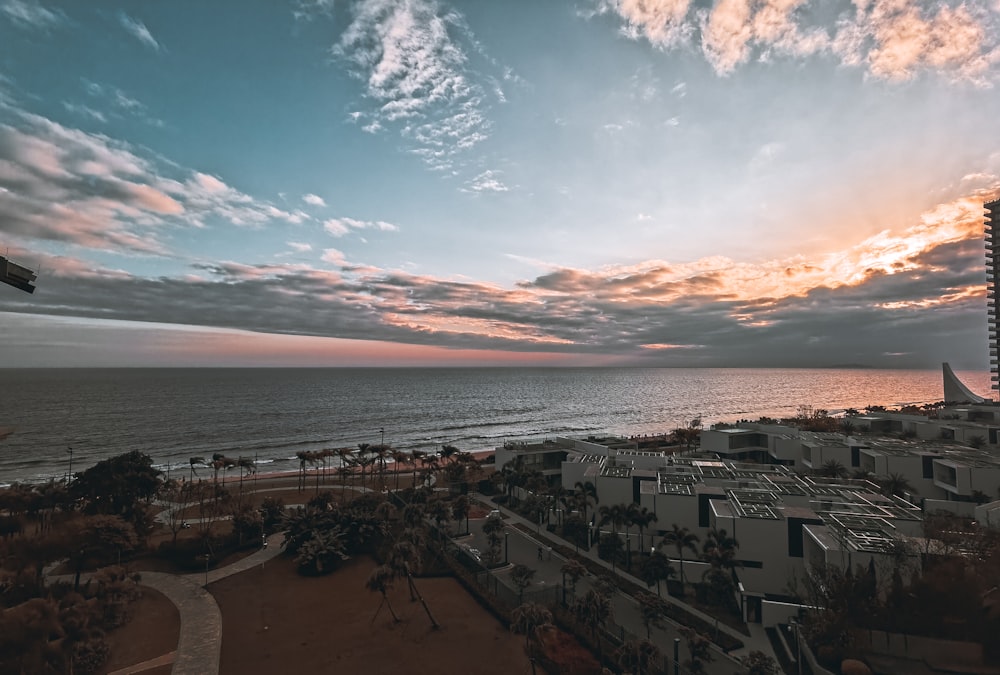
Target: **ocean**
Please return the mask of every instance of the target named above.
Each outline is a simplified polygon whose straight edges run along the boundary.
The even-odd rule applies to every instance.
[[[602,433],[626,435],[665,433],[701,416],[705,425],[747,418],[791,416],[802,404],[833,412],[875,404],[888,406],[939,401],[944,397],[941,370],[562,368],[351,368],[345,369],[0,369],[0,426],[15,430],[0,446],[0,486],[16,481],[42,481],[66,476],[72,447],[74,472],[131,449],[147,453],[161,469],[188,474],[190,458],[222,453],[231,457],[256,457],[260,471],[294,471],[298,468],[297,451],[383,442],[401,450],[434,450],[447,443],[466,451],[490,449],[507,440]],[[989,394],[989,372],[958,372],[972,391]],[[209,469],[195,469],[204,477]]]

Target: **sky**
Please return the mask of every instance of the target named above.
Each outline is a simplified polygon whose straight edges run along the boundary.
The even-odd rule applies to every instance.
[[[0,366],[275,366],[472,365],[928,368],[949,360],[958,370],[988,368],[982,203],[1000,195],[1000,0],[831,0],[508,0],[497,2],[429,0],[0,0],[0,254],[39,273],[34,295],[0,285]]]

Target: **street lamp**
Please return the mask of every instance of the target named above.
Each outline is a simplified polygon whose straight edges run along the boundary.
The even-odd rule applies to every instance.
[[[70,458],[69,461],[69,469],[68,473],[67,482],[68,484],[72,479],[73,452],[73,448],[70,446],[67,450]]]
[[[674,675],[680,675],[679,651],[680,647],[680,638],[674,638]]]
[[[509,563],[508,550],[509,543],[508,541],[509,535],[509,531],[505,530],[504,533],[504,563],[507,564]]]
[[[384,436],[385,432],[384,427],[380,427],[380,436],[381,434],[380,442],[380,446],[384,448]]]

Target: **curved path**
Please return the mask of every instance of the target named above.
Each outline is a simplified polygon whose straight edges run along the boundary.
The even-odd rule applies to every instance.
[[[153,572],[142,572],[142,583],[160,591],[174,603],[180,614],[180,633],[174,663],[171,671],[172,675],[214,675],[219,672],[221,652],[222,630],[222,616],[214,597],[205,589],[205,585],[260,565],[280,554],[285,533],[276,533],[267,538],[267,545],[248,556],[229,565],[203,573],[181,575]]]
[[[209,584],[265,563],[281,554],[284,535],[283,531],[267,538],[267,544],[250,555],[223,567],[203,572],[181,575],[150,571],[142,571],[140,585],[148,586],[162,593],[177,607],[180,618],[179,640],[175,652],[145,662],[120,669],[115,673],[136,673],[165,664],[173,654],[172,675],[217,675],[220,666],[222,631],[222,614],[214,598],[205,588]],[[48,579],[72,581],[74,575],[58,575]],[[85,575],[80,581],[86,581],[90,575]]]

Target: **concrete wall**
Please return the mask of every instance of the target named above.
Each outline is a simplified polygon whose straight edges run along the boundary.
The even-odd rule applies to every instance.
[[[944,511],[958,516],[967,517],[975,517],[976,504],[972,502],[963,502],[934,499],[924,499],[923,506],[924,513],[929,514],[939,511]]]
[[[1000,501],[991,502],[991,503],[975,506],[974,515],[977,522],[982,527],[986,527],[994,529],[1000,529]]]

